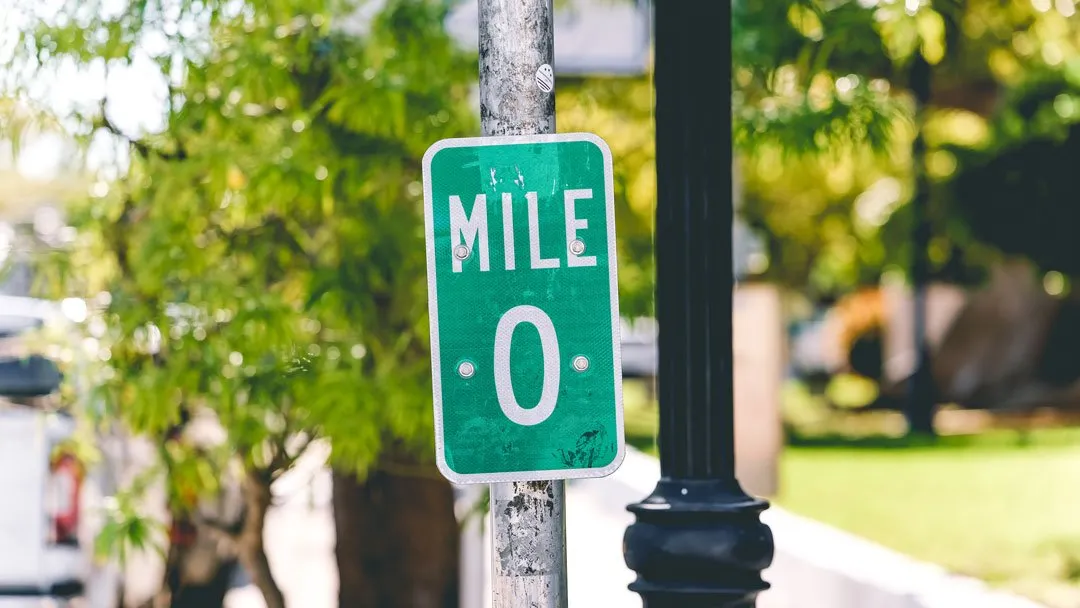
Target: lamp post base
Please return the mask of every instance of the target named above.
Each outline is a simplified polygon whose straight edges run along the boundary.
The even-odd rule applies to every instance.
[[[752,608],[758,594],[769,587],[760,575],[773,559],[773,540],[769,528],[759,520],[768,503],[747,495],[735,480],[703,480],[666,478],[661,480],[651,495],[627,508],[636,515],[636,522],[627,529],[624,538],[625,563],[639,575],[629,588],[642,596],[644,608]]]

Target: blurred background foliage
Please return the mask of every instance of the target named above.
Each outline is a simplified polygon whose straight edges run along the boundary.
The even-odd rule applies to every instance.
[[[620,263],[620,308],[625,317],[652,315],[653,279],[652,239],[656,189],[654,132],[652,118],[652,81],[647,78],[600,78],[586,79],[562,78],[557,91],[557,127],[559,132],[593,132],[603,137],[612,149]]]
[[[746,200],[743,215],[769,242],[770,264],[760,277],[804,290],[810,297],[835,296],[860,286],[876,285],[885,272],[906,274],[911,258],[912,141],[920,130],[928,148],[923,162],[931,182],[929,216],[933,236],[928,253],[934,278],[968,284],[983,281],[987,267],[1006,253],[1032,257],[1045,268],[1076,273],[1073,251],[1042,252],[1075,241],[1067,236],[1072,205],[1056,205],[1071,179],[1065,142],[1080,111],[1076,98],[1079,32],[1072,0],[875,1],[827,2],[812,0],[781,3],[745,0],[737,3],[734,41],[737,141],[742,145]],[[916,52],[932,66],[930,100],[918,115],[908,87],[909,68]],[[1005,184],[1001,164],[1024,169],[1017,159],[1037,152],[1042,141],[1054,141],[1045,154],[1058,164],[1038,163],[1047,175],[1032,174]],[[986,164],[1010,150],[1018,156]],[[1063,184],[1043,187],[1051,174]]]
[[[251,471],[277,476],[298,450],[289,438],[328,437],[339,469],[355,477],[379,470],[382,451],[427,465],[431,437],[418,161],[427,145],[443,137],[477,134],[474,102],[475,58],[453,47],[442,26],[448,4],[439,0],[393,0],[369,28],[353,29],[356,3],[343,0],[117,2],[116,8],[72,0],[56,4],[69,16],[51,18],[30,1],[18,3],[24,18],[0,44],[5,97],[0,98],[0,135],[13,159],[27,135],[61,130],[88,147],[104,137],[123,149],[113,167],[80,170],[50,197],[70,201],[65,213],[78,235],[38,261],[51,295],[87,295],[99,308],[87,328],[103,371],[98,378],[112,410],[137,432],[167,433],[187,407],[211,407],[227,426],[232,453]],[[778,283],[803,304],[826,302],[908,273],[915,254],[929,257],[932,279],[974,286],[1005,256],[1027,256],[1044,271],[1058,271],[1064,289],[1080,269],[1080,206],[1074,205],[1080,138],[1080,21],[1075,0],[735,0],[732,43],[733,135],[738,154],[739,214],[765,242],[766,259],[752,268],[752,279]],[[653,313],[653,221],[656,185],[651,76],[560,78],[557,97],[559,131],[595,131],[613,150],[623,313],[630,317]],[[124,132],[104,102],[50,115],[27,79],[69,63],[102,74],[139,57],[155,66],[165,85],[162,129],[143,133]],[[13,174],[0,175],[0,213],[31,202],[22,194],[38,187]],[[914,100],[912,75],[929,65],[930,96],[921,106]],[[927,216],[912,216],[917,172],[927,176]],[[928,221],[932,235],[926,252],[913,251],[916,222]],[[703,79],[722,58],[701,58]],[[12,250],[0,233],[0,254]],[[918,138],[926,153],[912,152]]]

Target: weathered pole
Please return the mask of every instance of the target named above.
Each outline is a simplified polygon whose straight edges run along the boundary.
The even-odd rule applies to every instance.
[[[626,530],[624,545],[626,564],[639,575],[630,588],[640,594],[645,608],[738,608],[754,606],[758,593],[768,587],[760,573],[771,563],[773,552],[772,533],[759,519],[767,504],[746,494],[736,479],[734,461],[732,346],[732,198],[730,2],[655,2],[655,105],[658,200],[655,242],[657,279],[659,438],[661,480],[651,495],[630,507],[637,521]]]
[[[482,133],[487,136],[550,134],[555,132],[553,9],[552,0],[479,0],[480,109]],[[490,505],[493,521],[492,533],[493,543],[493,608],[566,608],[567,602],[565,535],[565,487],[562,481],[491,483]]]

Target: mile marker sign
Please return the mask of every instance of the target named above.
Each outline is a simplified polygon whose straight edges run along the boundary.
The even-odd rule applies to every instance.
[[[610,149],[602,139],[590,134],[547,135],[450,139],[435,143],[423,159],[428,283],[437,462],[442,474],[455,483],[489,483],[607,476],[617,469],[624,456],[620,322],[618,303],[613,184]]]

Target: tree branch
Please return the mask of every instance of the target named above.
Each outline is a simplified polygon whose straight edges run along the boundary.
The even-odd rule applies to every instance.
[[[111,134],[124,140],[144,158],[148,158],[153,155],[166,160],[177,161],[186,160],[187,156],[186,150],[177,141],[177,151],[170,153],[153,148],[143,140],[134,138],[125,133],[109,118],[105,109],[107,98],[103,98],[99,105],[99,112],[93,123],[94,129],[103,129]]]

